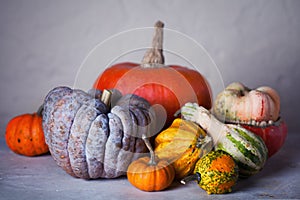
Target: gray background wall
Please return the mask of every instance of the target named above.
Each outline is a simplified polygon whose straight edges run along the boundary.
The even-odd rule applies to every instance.
[[[60,85],[73,86],[76,75],[83,61],[92,49],[101,42],[113,35],[133,28],[150,27],[159,19],[165,22],[166,27],[185,34],[204,46],[217,65],[223,82],[226,85],[234,81],[240,81],[252,88],[262,85],[268,85],[276,89],[281,97],[281,112],[289,127],[290,132],[299,131],[298,113],[300,112],[299,100],[300,70],[300,0],[254,0],[200,1],[159,0],[147,1],[136,0],[128,1],[101,1],[55,0],[51,1],[41,0],[0,0],[0,7],[0,102],[0,135],[4,135],[6,125],[10,118],[26,112],[33,112],[38,108],[46,94],[54,87]],[[197,58],[197,52],[190,51],[193,55]]]

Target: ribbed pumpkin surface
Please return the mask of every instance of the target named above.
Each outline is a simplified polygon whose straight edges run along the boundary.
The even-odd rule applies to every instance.
[[[212,149],[212,145],[211,140],[206,140],[206,133],[198,125],[193,122],[178,118],[173,121],[171,126],[163,131],[156,137],[155,142],[155,152],[157,156],[161,159],[165,159],[172,163],[175,169],[177,179],[181,178],[189,174],[193,171],[195,164],[199,159],[203,155]]]

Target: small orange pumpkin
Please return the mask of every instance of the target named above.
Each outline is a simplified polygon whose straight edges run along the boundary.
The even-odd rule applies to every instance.
[[[15,153],[27,156],[35,156],[47,153],[48,151],[48,147],[45,142],[44,134],[42,126],[42,122],[41,109],[39,111],[31,114],[28,113],[17,116],[11,119],[7,125],[6,129],[6,133],[5,135],[7,146]]]
[[[170,186],[174,179],[175,175],[175,171],[172,165],[168,161],[164,160],[158,160],[153,150],[149,141],[144,137],[143,138],[145,143],[150,152],[150,157],[142,157],[132,162],[129,166],[127,172],[127,176],[128,180],[132,185],[141,190],[150,192],[151,191],[158,191],[163,190]]]

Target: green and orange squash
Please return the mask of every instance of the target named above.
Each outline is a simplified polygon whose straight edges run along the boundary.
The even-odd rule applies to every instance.
[[[239,166],[240,173],[240,177],[248,177],[257,173],[262,170],[265,164],[268,157],[268,150],[264,142],[261,137],[246,129],[238,125],[232,124],[227,124],[223,123],[217,119],[205,108],[194,103],[188,103],[181,108],[181,113],[184,119],[192,121],[200,125],[213,139],[216,150],[222,150],[230,154],[235,160]]]
[[[181,180],[181,183],[185,184],[187,182],[192,180],[196,180],[199,186],[203,189],[209,194],[221,194],[231,192],[233,187],[236,183],[238,179],[239,172],[238,171],[238,166],[230,155],[223,151],[219,150],[217,151],[212,151],[200,159],[196,164],[193,175],[188,176]]]

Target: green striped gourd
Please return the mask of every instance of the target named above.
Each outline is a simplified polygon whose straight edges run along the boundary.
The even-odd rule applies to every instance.
[[[239,173],[240,177],[247,177],[251,175],[255,174],[260,171],[263,167],[267,159],[268,151],[265,144],[261,138],[250,131],[238,125],[230,124],[225,124],[216,119],[207,109],[194,103],[186,103],[181,109],[181,113],[183,117],[187,120],[193,121],[201,126],[213,139],[215,145],[215,149],[219,149],[224,151],[230,154],[234,158],[237,163],[239,167]]]

